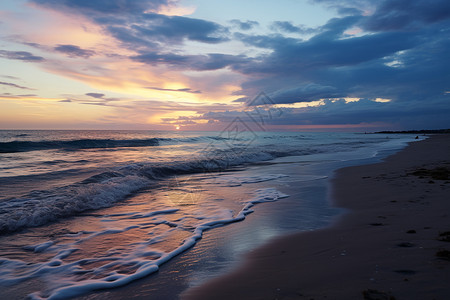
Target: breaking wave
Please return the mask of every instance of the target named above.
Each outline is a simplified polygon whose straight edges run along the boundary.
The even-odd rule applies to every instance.
[[[23,152],[41,150],[51,150],[55,149],[70,150],[91,149],[100,148],[134,147],[142,147],[155,146],[159,145],[159,140],[156,138],[151,138],[149,139],[116,140],[112,139],[82,139],[78,140],[56,141],[49,140],[47,141],[22,141],[0,142],[0,153],[6,153]]]
[[[269,160],[279,157],[293,155],[311,154],[311,152],[297,150],[274,151],[276,150],[258,151],[252,151],[248,150],[241,153],[234,151],[216,150],[208,155],[188,161],[180,161],[168,163],[135,163],[102,172],[75,184],[46,190],[34,191],[22,197],[10,199],[0,203],[0,233],[6,233],[16,231],[28,227],[36,227],[55,220],[71,216],[89,210],[109,207],[124,199],[131,194],[169,176],[199,173],[205,173],[222,171],[243,164]]]

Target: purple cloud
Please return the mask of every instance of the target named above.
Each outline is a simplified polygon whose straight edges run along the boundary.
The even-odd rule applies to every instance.
[[[8,86],[20,89],[33,90],[34,90],[34,89],[27,87],[19,85],[13,83],[5,82],[0,82],[0,85]]]
[[[24,51],[16,51],[0,50],[0,57],[1,57],[14,60],[19,60],[29,62],[41,62],[45,60],[43,57],[33,55],[32,53]]]
[[[99,93],[86,93],[85,95],[89,96],[94,98],[101,99],[105,96],[105,94]]]
[[[146,87],[144,88],[149,89],[161,91],[181,92],[183,92],[196,94],[200,94],[203,93],[199,90],[193,90],[189,88],[173,89],[169,89],[154,87]]]
[[[74,45],[70,45],[66,44],[67,45],[59,45],[54,48],[55,51],[63,53],[70,57],[77,57],[88,58],[94,55],[95,55],[95,51],[82,49],[78,46]]]

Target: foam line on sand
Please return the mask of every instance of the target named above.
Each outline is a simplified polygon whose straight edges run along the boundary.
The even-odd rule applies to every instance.
[[[266,245],[248,254],[240,268],[230,273],[187,291],[182,295],[183,299],[367,299],[450,299],[450,181],[449,177],[450,163],[450,135],[436,135],[423,141],[411,143],[407,148],[389,157],[382,163],[344,168],[337,171],[332,181],[331,199],[334,205],[349,209],[331,227],[278,238]]]

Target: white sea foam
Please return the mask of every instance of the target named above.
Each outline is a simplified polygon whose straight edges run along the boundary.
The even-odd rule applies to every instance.
[[[282,178],[288,177],[288,175],[280,174],[266,174],[264,175],[247,176],[225,175],[217,176],[211,179],[214,183],[224,187],[231,187],[240,186],[243,184],[257,183],[262,182],[274,180]]]
[[[64,240],[72,240],[68,243],[60,243],[53,241],[46,241],[39,244],[25,247],[30,251],[51,253],[55,255],[46,262],[31,264],[11,259],[1,259],[0,281],[4,284],[14,284],[34,277],[51,278],[51,284],[46,291],[35,292],[28,296],[32,299],[64,299],[95,290],[118,287],[158,271],[161,265],[195,245],[198,240],[202,238],[204,232],[213,228],[244,220],[249,213],[253,212],[252,207],[258,203],[275,201],[288,196],[273,188],[256,189],[252,198],[243,202],[241,210],[237,213],[217,205],[213,201],[195,209],[189,215],[182,215],[173,221],[168,221],[180,210],[167,208],[158,211],[140,212],[132,212],[114,215],[106,215],[101,218],[112,220],[107,228],[93,232],[84,232],[77,234],[67,234]],[[131,244],[126,251],[112,248],[106,256],[94,256],[66,262],[65,260],[78,251],[82,244],[89,240],[105,236],[112,240],[117,235],[131,230],[147,228],[151,224],[155,225],[162,224],[168,225],[168,229],[162,232],[156,231],[146,240]],[[179,246],[170,251],[163,251],[150,247],[168,239],[170,234],[175,231],[191,233]],[[123,273],[118,270],[125,267],[132,271]],[[96,267],[85,268],[88,264]],[[22,270],[18,276],[17,270]]]
[[[236,187],[245,184],[257,183],[281,179],[283,182],[296,181],[294,182],[305,181],[310,181],[324,179],[328,177],[324,175],[296,175],[290,179],[290,175],[280,174],[270,174],[249,176],[227,175],[222,174],[219,176],[214,176],[205,178],[208,183],[212,184],[216,184],[223,187]]]

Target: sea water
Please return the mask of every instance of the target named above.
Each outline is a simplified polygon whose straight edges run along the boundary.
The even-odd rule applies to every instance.
[[[194,247],[206,232],[237,222],[256,226],[245,218],[258,208],[258,204],[281,201],[293,193],[292,184],[298,190],[311,181],[326,180],[330,171],[329,162],[350,162],[371,158],[384,151],[398,150],[414,137],[407,135],[358,134],[352,133],[242,132],[238,134],[226,132],[102,131],[0,131],[0,285],[4,295],[40,299],[58,299],[82,295],[97,290],[123,286],[156,272],[176,256]],[[314,214],[303,207],[300,216],[295,216],[296,229],[314,229],[324,225],[326,213]],[[262,224],[264,236],[260,243],[283,231]],[[259,243],[238,242],[243,251]],[[328,205],[324,202],[314,209],[326,211]],[[311,216],[307,226],[301,222]],[[295,169],[286,167],[295,165]]]

